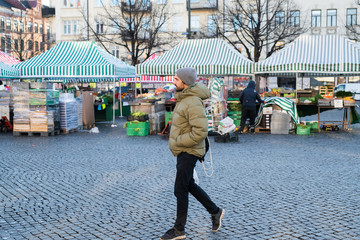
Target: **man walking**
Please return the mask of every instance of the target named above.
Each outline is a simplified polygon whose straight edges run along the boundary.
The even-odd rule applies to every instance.
[[[250,81],[247,87],[240,95],[239,99],[242,105],[242,109],[241,122],[239,131],[241,134],[244,129],[245,123],[248,117],[250,120],[250,131],[248,132],[253,132],[255,131],[254,127],[256,115],[256,100],[262,103],[264,102],[256,91],[255,88],[256,84],[255,81],[251,80]]]
[[[173,113],[172,123],[169,140],[169,147],[173,155],[177,157],[177,163],[176,168],[177,170],[174,191],[177,201],[177,213],[174,227],[169,230],[160,238],[161,240],[180,239],[185,239],[185,226],[188,213],[188,199],[190,193],[202,204],[211,215],[212,221],[212,231],[215,232],[220,229],[222,219],[225,213],[225,209],[220,209],[198,185],[194,182],[193,173],[197,160],[204,156],[205,152],[205,139],[208,133],[208,121],[206,117],[202,100],[209,98],[210,94],[209,90],[203,85],[195,82],[197,75],[195,68],[180,68],[176,73],[174,84],[176,88],[175,99],[177,103]]]

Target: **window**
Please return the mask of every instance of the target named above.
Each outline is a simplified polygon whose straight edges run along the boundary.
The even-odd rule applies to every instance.
[[[159,32],[166,32],[167,30],[166,22],[163,22],[160,28],[159,27]]]
[[[95,5],[96,3],[96,7],[102,7],[103,5],[103,0],[96,0]]]
[[[71,33],[71,21],[63,21],[64,30],[64,34],[68,34],[67,35]]]
[[[36,40],[35,42],[35,50],[36,52],[39,51],[39,44]]]
[[[24,41],[22,38],[20,41],[20,51],[23,51],[24,49]]]
[[[119,6],[119,0],[111,0],[111,5],[114,6]]]
[[[1,40],[1,51],[5,52],[5,37],[2,37]]]
[[[235,31],[239,31],[241,29],[242,23],[242,15],[240,14],[236,14],[238,15],[234,15],[233,26]]]
[[[33,23],[32,22],[28,22],[28,32],[32,32],[33,28]]]
[[[277,27],[284,24],[285,22],[285,12],[283,11],[279,11],[275,13],[275,26]]]
[[[217,34],[216,16],[212,15],[208,16],[208,34],[211,36],[213,36]]]
[[[97,22],[96,25],[96,33],[101,34],[105,33],[104,32],[104,24],[101,22]]]
[[[255,14],[250,14],[249,19],[249,28],[252,29],[256,28],[258,24],[258,14],[254,13]]]
[[[157,0],[157,4],[166,4],[166,0]]]
[[[177,16],[173,17],[173,32],[181,32],[183,31],[182,24],[182,17],[180,16]]]
[[[149,18],[143,18],[142,21],[142,29],[147,30],[150,28],[150,23],[151,19]]]
[[[184,0],[173,0],[173,2],[174,4],[179,3],[183,3]]]
[[[197,3],[201,1],[199,0],[192,0],[189,2],[193,3]]]
[[[17,52],[19,50],[18,41],[18,39],[15,39],[14,42],[14,48]]]
[[[114,46],[116,47],[113,47],[112,51],[112,55],[116,57],[117,58],[119,58],[119,54],[120,50],[119,51],[119,46]]]
[[[11,38],[10,37],[6,37],[6,49],[10,51],[11,49]]]
[[[50,40],[50,28],[48,25],[47,29],[47,33],[46,31],[47,36],[47,40]],[[49,45],[50,45],[50,44],[49,43]]]
[[[30,50],[31,51],[33,47],[32,45],[32,41],[30,40],[28,40],[28,50]]]
[[[111,28],[111,33],[120,33],[120,21],[118,19],[114,19],[111,25],[112,25]]]
[[[300,11],[298,10],[293,10],[295,11],[291,11],[290,14],[290,25],[293,27],[299,27],[300,25]]]
[[[4,17],[1,17],[0,20],[0,32],[4,32],[5,30],[5,21]]]
[[[126,1],[127,5],[131,6],[134,5],[135,5],[135,0],[128,0]]]
[[[68,6],[68,0],[63,0],[63,6],[66,7]]]
[[[34,29],[35,33],[38,33],[38,24],[36,22],[34,25]]]
[[[355,8],[351,8],[353,9],[347,9],[347,16],[346,25],[348,26],[352,26],[357,25],[357,9]]]
[[[43,34],[43,24],[40,24],[40,28],[39,29],[41,34]]]
[[[40,45],[40,51],[43,52],[44,52],[45,48],[43,47],[45,46],[44,42],[41,42]]]
[[[24,23],[21,19],[20,24],[20,32],[23,32],[24,30]]]
[[[80,21],[78,20],[74,20],[73,23],[73,34],[75,35],[79,34],[79,27]]]
[[[311,26],[314,27],[321,27],[321,10],[312,10],[311,21]]]
[[[335,9],[328,9],[327,12],[327,26],[329,27],[333,27],[337,26],[337,10]]]
[[[200,16],[191,16],[191,31],[199,31],[200,29]]]
[[[14,32],[18,32],[19,28],[18,30],[18,20],[14,20],[13,22],[13,26]]]
[[[11,28],[11,19],[10,18],[6,18],[6,30],[9,30],[10,32]]]

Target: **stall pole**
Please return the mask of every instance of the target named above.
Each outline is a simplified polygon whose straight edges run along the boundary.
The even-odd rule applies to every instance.
[[[299,73],[297,71],[296,74],[296,79],[295,92],[295,97],[297,100],[297,87],[298,79],[299,75],[298,77]]]
[[[113,89],[113,125],[112,123],[111,127],[117,127],[117,125],[115,123],[115,101],[116,103],[115,94],[115,87],[116,89],[115,76],[113,79],[114,88]]]
[[[119,85],[119,90],[120,104],[120,117],[122,118],[123,117],[122,110],[122,94],[121,87],[121,83],[119,80],[120,87]]]

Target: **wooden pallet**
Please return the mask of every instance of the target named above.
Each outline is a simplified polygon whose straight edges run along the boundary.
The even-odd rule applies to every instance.
[[[90,129],[94,128],[95,126],[95,124],[90,124],[86,125],[83,125],[83,129],[87,130]]]
[[[61,133],[63,134],[67,134],[75,132],[78,132],[78,129],[76,128],[72,129],[69,129],[71,130],[65,129],[61,129]]]
[[[255,129],[255,133],[271,133],[271,132],[270,128],[268,128],[256,127]]]
[[[58,130],[54,131],[48,132],[39,132],[31,131],[27,132],[21,131],[13,131],[13,136],[39,136],[44,137],[58,135],[60,134],[60,131]]]

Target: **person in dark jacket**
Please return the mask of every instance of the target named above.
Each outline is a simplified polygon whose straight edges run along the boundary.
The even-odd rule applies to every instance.
[[[242,109],[241,122],[239,132],[241,133],[244,129],[245,123],[248,118],[250,119],[250,128],[252,132],[254,130],[254,126],[256,115],[256,101],[262,103],[264,102],[256,91],[255,88],[256,84],[255,81],[251,80],[248,85],[246,89],[241,93],[239,99],[242,105]]]

